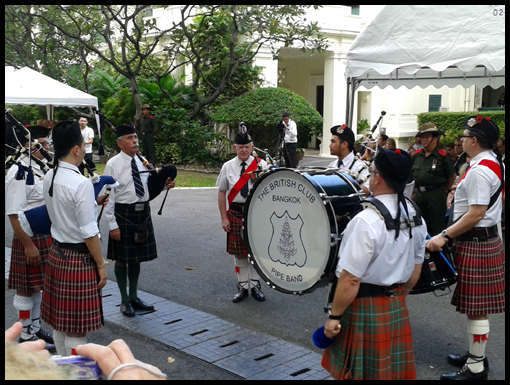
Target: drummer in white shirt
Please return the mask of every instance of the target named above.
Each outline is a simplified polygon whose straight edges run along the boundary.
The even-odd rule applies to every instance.
[[[361,188],[368,197],[370,195],[369,186],[369,180],[370,174],[368,166],[362,161],[354,155],[354,148],[355,136],[352,130],[345,124],[334,126],[330,129],[332,135],[329,147],[330,149],[330,154],[338,157],[339,158],[328,165],[328,168],[337,168],[351,175],[359,183]]]

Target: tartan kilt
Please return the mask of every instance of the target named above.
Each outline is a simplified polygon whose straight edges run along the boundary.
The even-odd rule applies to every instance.
[[[115,204],[115,211],[116,220],[120,230],[121,236],[120,241],[116,241],[109,237],[108,243],[107,258],[113,260],[125,263],[138,263],[146,261],[150,261],[157,258],[157,250],[149,203],[147,202],[143,210],[139,211],[135,211],[135,204]],[[143,243],[136,243],[134,240],[134,235],[137,224],[145,224],[149,232],[148,239]]]
[[[101,328],[104,324],[101,293],[97,288],[99,277],[96,264],[90,252],[80,252],[57,248],[53,245],[46,264],[43,297],[41,307],[41,318],[48,324],[56,330],[71,333],[87,333]],[[85,264],[84,258],[89,259]]]
[[[331,375],[335,379],[374,380],[409,380],[416,379],[416,371],[410,323],[404,295],[400,294],[393,297],[374,297],[356,298],[344,313],[340,321],[341,330],[330,347],[324,350],[322,361],[322,365]],[[399,287],[400,292],[403,287]]]
[[[457,284],[451,302],[459,313],[471,315],[481,315],[505,312],[505,278],[504,251],[501,239],[497,236],[486,241],[454,241],[453,249],[458,276]]]
[[[232,255],[243,256],[247,257],[248,253],[242,235],[243,217],[243,213],[231,210],[228,210],[227,215],[230,223],[231,231],[227,233],[227,252]]]
[[[52,243],[52,239],[50,235],[40,235],[36,234],[31,238],[40,253],[41,263],[39,266],[28,266],[24,248],[18,237],[14,234],[12,244],[10,268],[8,280],[8,289],[33,293],[37,293],[43,289],[44,267],[46,261],[49,254]]]

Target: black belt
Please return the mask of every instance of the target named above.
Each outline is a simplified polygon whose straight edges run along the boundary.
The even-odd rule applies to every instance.
[[[53,240],[53,244],[57,247],[59,248],[68,250],[81,253],[89,252],[87,245],[83,242],[84,243],[67,243],[59,242],[54,239]]]
[[[234,202],[230,205],[229,209],[233,211],[240,212],[242,213],[244,208],[244,203],[234,203]]]
[[[455,241],[484,241],[494,237],[498,235],[498,229],[497,225],[486,228],[482,227],[476,227],[464,233],[459,236],[454,238]]]
[[[132,209],[138,204],[144,204],[144,209],[147,209],[147,205],[149,205],[149,201],[145,201],[147,202],[139,202],[128,204],[119,203],[115,203],[115,207],[119,209],[126,209],[124,210]]]
[[[417,186],[415,187],[415,191],[423,192],[436,191],[434,190],[444,189],[444,185],[432,185],[430,186]]]
[[[378,297],[393,296],[395,291],[399,286],[399,284],[394,284],[390,286],[382,286],[366,283],[361,283],[356,298],[373,297]]]

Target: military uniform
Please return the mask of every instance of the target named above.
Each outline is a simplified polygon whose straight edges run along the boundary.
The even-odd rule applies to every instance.
[[[142,142],[144,155],[146,156],[147,160],[155,166],[156,159],[155,144],[154,132],[157,127],[155,119],[151,114],[146,116],[142,116],[141,125]],[[146,103],[141,109],[151,109]]]
[[[446,185],[450,176],[456,172],[452,161],[445,151],[436,147],[427,158],[423,149],[417,150],[413,156],[413,167],[412,171],[415,182],[415,191],[414,200],[418,205],[426,223],[429,234],[433,236],[441,232],[445,225],[446,203],[447,194]]]

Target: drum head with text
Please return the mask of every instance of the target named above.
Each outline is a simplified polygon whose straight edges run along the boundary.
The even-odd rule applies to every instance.
[[[311,178],[293,170],[281,168],[273,170],[263,175],[256,183],[251,191],[245,206],[244,221],[244,238],[248,249],[250,260],[264,280],[272,287],[282,292],[298,294],[308,291],[319,281],[325,270],[330,256],[332,233],[336,232],[333,210],[328,202],[324,202],[319,193],[322,189]]]

